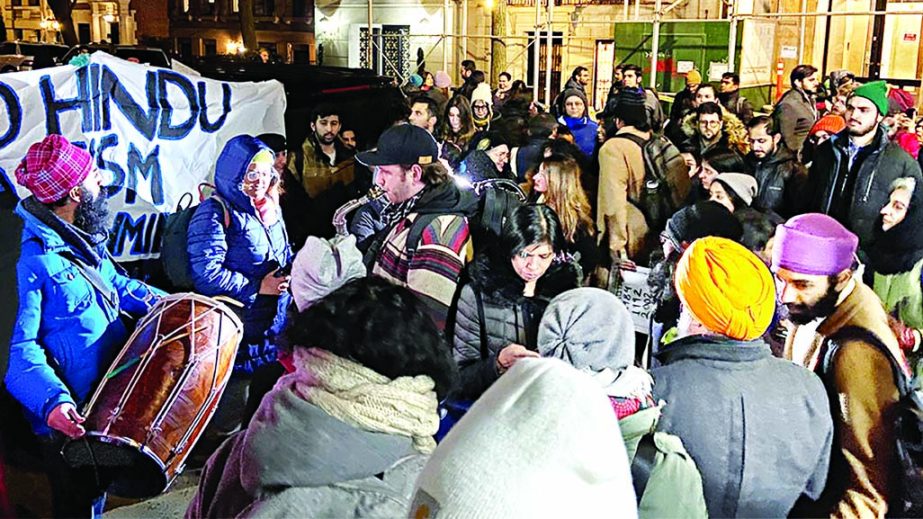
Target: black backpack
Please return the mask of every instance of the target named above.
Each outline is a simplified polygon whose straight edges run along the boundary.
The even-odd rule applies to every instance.
[[[499,238],[503,227],[513,211],[525,202],[526,196],[518,185],[514,181],[506,179],[488,179],[474,183],[474,190],[479,199],[478,212],[473,218],[469,218],[469,223],[476,251],[482,249],[486,244]]]
[[[692,183],[687,166],[678,148],[668,138],[654,133],[648,141],[634,134],[621,133],[614,136],[632,141],[642,149],[645,175],[643,188],[639,200],[631,200],[644,215],[647,223],[652,232],[658,233],[664,229],[667,221],[675,212],[686,204],[692,187]]]
[[[188,228],[197,206],[192,205],[192,193],[185,193],[177,204],[177,210],[165,218],[160,256],[165,274],[175,288],[190,290],[194,288],[189,256],[187,248],[188,242]],[[223,210],[223,221],[225,230],[230,226],[230,212],[224,200],[214,194],[210,197],[217,201]]]
[[[895,517],[923,517],[923,392],[904,372],[899,362],[882,342],[867,331],[853,328],[845,328],[827,341],[826,351],[822,353],[822,370],[825,375],[832,374],[833,361],[839,346],[837,340],[846,337],[861,337],[864,342],[874,345],[889,360],[894,380],[900,394],[895,415],[895,438],[897,458],[900,465],[900,490],[890,498],[888,516]],[[835,398],[835,388],[828,387],[828,391]]]

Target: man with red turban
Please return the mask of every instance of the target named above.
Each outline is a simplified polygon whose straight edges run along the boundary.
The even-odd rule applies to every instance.
[[[769,346],[760,339],[772,322],[775,311],[775,289],[771,273],[758,257],[738,243],[724,238],[706,237],[693,242],[680,259],[675,272],[676,290],[682,305],[678,328],[680,337],[657,355],[663,366],[652,370],[655,400],[666,401],[659,429],[679,436],[701,472],[708,515],[715,517],[786,517],[802,495],[816,500],[826,484],[833,428],[824,387],[808,370],[772,356]]]
[[[785,357],[816,372],[835,399],[830,402],[838,439],[832,455],[830,479],[821,499],[805,512],[809,516],[831,515],[838,517],[883,517],[888,513],[902,517],[903,509],[889,510],[889,503],[898,502],[898,484],[901,471],[896,453],[894,419],[899,393],[898,385],[906,372],[897,340],[889,326],[887,314],[876,294],[855,275],[853,270],[859,238],[834,219],[826,215],[813,213],[793,218],[777,228],[772,265],[780,292],[779,299],[788,309],[790,320],[796,325],[786,342]]]

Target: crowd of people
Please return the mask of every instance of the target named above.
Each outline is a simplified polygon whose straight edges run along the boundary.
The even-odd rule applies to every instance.
[[[188,518],[263,516],[346,517],[734,517],[793,516],[880,517],[905,514],[908,494],[898,449],[897,408],[918,365],[923,323],[923,128],[902,93],[877,80],[860,85],[848,72],[823,78],[808,64],[791,71],[791,88],[768,114],[741,95],[739,76],[728,72],[713,86],[692,69],[668,114],[635,65],[617,65],[603,111],[594,114],[587,94],[590,70],[578,66],[551,107],[533,100],[522,82],[503,72],[494,91],[474,62],[465,61],[457,89],[446,72],[414,74],[406,83],[404,115],[376,139],[355,134],[335,106],[316,106],[300,147],[275,134],[233,137],[216,160],[215,192],[194,210],[184,250],[162,252],[187,259],[194,292],[237,300],[244,331],[233,375],[205,438],[217,439],[185,514]],[[106,253],[107,197],[91,155],[54,134],[30,148],[14,176],[30,193],[15,209],[25,224],[18,270],[19,307],[4,387],[20,404],[40,442],[57,517],[85,516],[103,512],[107,478],[68,466],[60,452],[65,441],[85,436],[83,406],[129,333],[121,312],[144,315],[166,292],[125,275]],[[632,314],[615,294],[624,273],[646,266],[656,303],[646,334],[637,334]],[[334,236],[331,218],[343,201],[376,188],[348,220],[348,234]]]

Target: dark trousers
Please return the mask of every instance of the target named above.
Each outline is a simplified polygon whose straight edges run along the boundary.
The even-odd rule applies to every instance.
[[[61,454],[61,450],[66,440],[62,435],[56,433],[52,435],[40,438],[43,463],[51,485],[52,493],[53,513],[55,518],[80,518],[101,516],[105,501],[105,491],[109,481],[94,468],[71,468]]]

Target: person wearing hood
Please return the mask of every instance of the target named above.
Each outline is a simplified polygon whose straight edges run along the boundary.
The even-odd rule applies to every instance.
[[[384,191],[389,204],[381,214],[388,224],[366,251],[365,261],[370,273],[410,289],[426,303],[438,328],[444,329],[449,309],[454,299],[460,274],[467,261],[471,243],[468,218],[476,213],[478,200],[472,191],[460,189],[438,157],[438,145],[427,131],[409,124],[392,126],[380,136],[376,150],[358,154],[356,159],[374,171],[374,183]]]
[[[294,372],[282,377],[262,402],[249,427],[228,439],[211,457],[202,472],[197,491],[185,514],[186,519],[234,517],[295,517],[392,518],[406,515],[415,481],[427,458],[436,446],[433,437],[439,424],[438,403],[454,382],[456,372],[441,335],[431,321],[423,304],[406,288],[395,286],[380,278],[369,277],[353,280],[293,318],[285,333],[287,350],[292,354]]]
[[[558,119],[559,123],[566,125],[574,135],[575,143],[587,157],[592,157],[596,146],[598,124],[588,117],[588,103],[586,95],[582,90],[568,89],[561,94],[561,114]]]
[[[496,244],[477,257],[470,271],[470,282],[462,287],[458,301],[454,333],[454,357],[459,367],[461,380],[458,399],[475,400],[506,371],[522,358],[539,356],[535,351],[538,326],[547,303],[559,293],[577,286],[577,273],[571,264],[557,260],[565,247],[563,231],[553,210],[543,205],[527,205],[516,208],[506,222]]]
[[[682,134],[681,143],[677,145],[689,163],[689,156],[696,157],[703,155],[709,150],[715,148],[726,148],[733,149],[743,156],[750,152],[747,132],[745,127],[738,118],[714,101],[697,102],[696,107],[682,121],[680,128]],[[714,89],[710,86],[702,86],[699,90],[703,93]]]
[[[138,318],[146,314],[165,293],[126,276],[107,252],[108,202],[102,178],[90,154],[59,135],[49,135],[31,146],[15,171],[16,182],[32,193],[18,203],[14,212],[22,219],[21,254],[17,263],[16,287],[19,303],[9,348],[9,362],[4,381],[6,390],[20,404],[41,446],[43,466],[51,485],[53,516],[58,517],[88,517],[102,514],[106,482],[89,467],[72,469],[60,453],[67,438],[78,438],[86,434],[80,412],[131,333],[121,318],[122,311]]]
[[[892,184],[889,202],[881,210],[880,226],[875,229],[875,247],[870,251],[868,268],[873,277],[872,288],[881,300],[886,310],[903,324],[902,333],[898,336],[903,350],[914,353],[920,350],[923,325],[923,186],[912,178],[899,178]]]
[[[541,321],[538,337],[538,349],[541,356],[561,359],[590,376],[605,392],[617,417],[629,460],[633,461],[644,449],[640,448],[642,442],[654,449],[646,487],[638,497],[640,519],[672,517],[707,517],[701,477],[695,463],[686,451],[680,438],[663,432],[655,432],[664,406],[653,399],[653,381],[648,373],[635,365],[635,337],[631,314],[620,300],[610,292],[595,288],[578,288],[563,293],[552,300]]]
[[[923,183],[920,167],[898,144],[890,141],[881,123],[888,111],[887,86],[884,81],[873,81],[855,89],[847,101],[847,130],[832,137],[817,150],[809,175],[809,188],[804,195],[812,203],[808,209],[831,216],[859,237],[861,251],[868,253],[873,245],[874,232],[880,209],[887,204],[891,184],[898,178],[911,177]]]
[[[249,135],[240,135],[229,140],[217,159],[215,174],[216,194],[203,202],[196,208],[189,225],[187,249],[195,292],[211,297],[225,296],[241,303],[240,315],[244,326],[243,337],[235,359],[234,372],[206,435],[209,440],[226,435],[245,423],[261,395],[250,386],[257,380],[256,386],[263,387],[281,375],[276,341],[284,326],[287,308],[291,298],[288,289],[290,276],[284,274],[292,259],[292,251],[279,203],[277,186],[279,178],[273,168],[274,154],[263,142]]]
[[[463,162],[457,172],[472,182],[477,182],[490,179],[503,178],[512,179],[508,166],[510,159],[510,150],[507,140],[496,130],[481,139],[478,148],[470,152]]]
[[[630,469],[618,423],[604,392],[590,378],[557,359],[526,359],[517,364],[476,402],[457,425],[438,446],[427,462],[417,481],[410,510],[403,517],[422,519],[504,518],[509,519],[616,517],[626,519],[637,518],[637,510]]]
[[[657,429],[678,435],[701,471],[708,514],[713,517],[786,517],[800,498],[817,499],[826,485],[834,431],[825,386],[809,371],[786,360],[773,357],[768,345],[759,339],[772,323],[776,307],[774,278],[765,264],[745,247],[724,238],[708,237],[697,240],[685,251],[676,268],[675,287],[682,304],[678,338],[657,354],[662,366],[652,370],[655,398],[667,402]]]
[[[805,204],[801,199],[803,186],[808,182],[807,170],[781,141],[781,134],[775,127],[772,119],[767,116],[756,116],[747,125],[747,129],[751,152],[745,157],[748,166],[755,176],[758,187],[758,193],[754,205],[761,209],[772,211],[786,218],[795,216]]]

